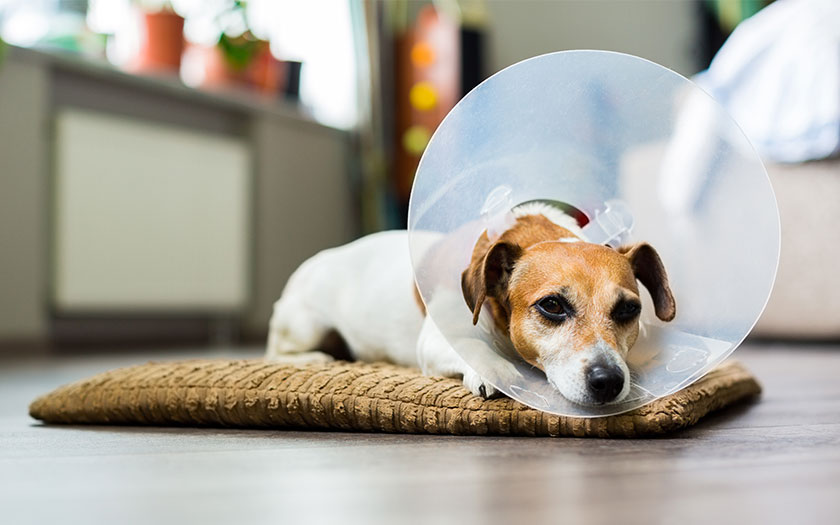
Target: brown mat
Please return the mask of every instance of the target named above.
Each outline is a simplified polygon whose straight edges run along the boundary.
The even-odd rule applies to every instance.
[[[35,400],[29,407],[30,415],[47,423],[215,426],[250,428],[337,430],[472,435],[635,437],[662,434],[690,426],[708,413],[759,393],[761,388],[753,376],[738,363],[729,360],[684,390],[627,413],[604,418],[586,419],[551,415],[527,407],[508,398],[484,400],[469,393],[458,380],[423,376],[416,370],[389,365],[341,362],[302,366],[266,362],[259,360],[197,360],[176,362],[151,363],[110,371],[60,388]]]

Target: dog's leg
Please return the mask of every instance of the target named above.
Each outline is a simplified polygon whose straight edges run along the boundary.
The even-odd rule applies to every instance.
[[[332,328],[321,322],[317,313],[312,311],[305,303],[296,300],[294,294],[285,294],[275,303],[273,314],[269,324],[269,332],[265,359],[298,364],[316,362],[322,362],[333,361],[332,357],[322,352],[315,351]]]
[[[484,381],[454,350],[428,315],[424,320],[417,344],[417,352],[418,362],[424,374],[448,377],[461,377],[466,388],[476,395],[486,398],[494,397],[501,395],[494,386]]]

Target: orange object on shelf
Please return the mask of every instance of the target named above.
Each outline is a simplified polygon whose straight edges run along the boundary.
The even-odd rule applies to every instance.
[[[268,94],[275,94],[283,90],[285,87],[287,75],[287,63],[278,60],[271,54],[269,42],[265,41],[260,41],[261,47],[257,55],[245,71],[247,82],[259,91]]]
[[[184,44],[183,32],[184,18],[172,11],[162,10],[163,11],[143,13],[142,18],[140,41],[140,46],[137,57],[132,69],[139,71],[166,72],[178,73],[180,67]]]
[[[208,46],[191,45],[188,51],[190,61],[198,61],[197,67],[201,73],[197,82],[200,87],[211,89],[223,87],[239,86],[247,87],[266,95],[274,95],[280,93],[286,88],[288,63],[276,59],[271,53],[269,43],[265,41],[258,41],[258,49],[250,62],[241,69],[233,66],[225,57],[223,52],[218,45]]]

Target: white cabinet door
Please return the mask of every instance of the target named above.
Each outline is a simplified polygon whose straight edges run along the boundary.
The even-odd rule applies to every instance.
[[[250,206],[251,152],[242,140],[150,122],[67,108],[57,112],[54,162],[55,178],[54,202],[53,303],[62,312],[97,311],[227,311],[241,309],[248,299],[250,256]]]

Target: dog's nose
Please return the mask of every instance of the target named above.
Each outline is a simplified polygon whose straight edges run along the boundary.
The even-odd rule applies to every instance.
[[[599,403],[606,403],[614,400],[622,390],[624,386],[624,375],[621,369],[616,366],[593,365],[589,370],[587,374],[587,382],[589,391],[593,399]]]

